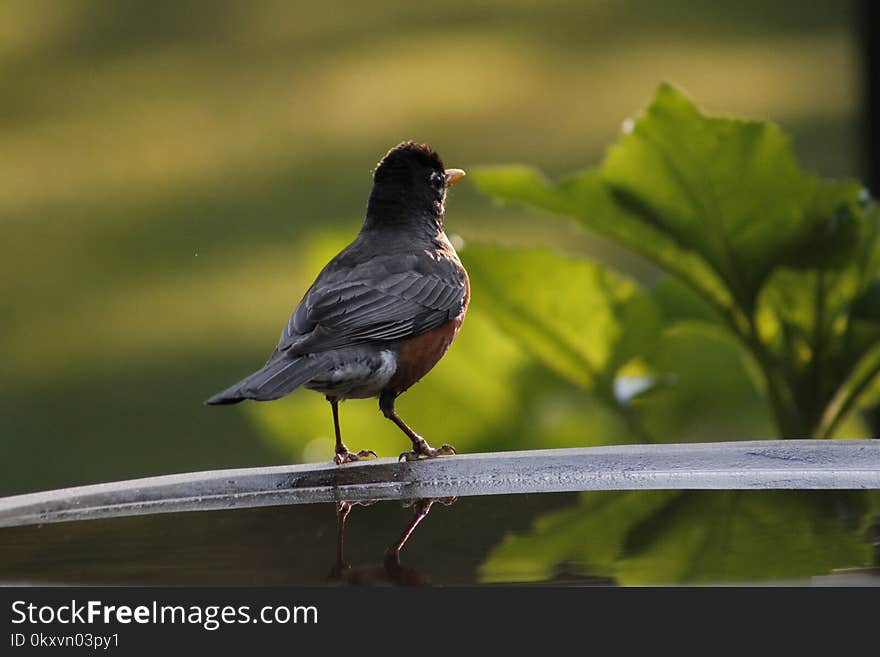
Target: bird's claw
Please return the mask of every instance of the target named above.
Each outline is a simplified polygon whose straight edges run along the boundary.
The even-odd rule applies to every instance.
[[[413,450],[401,453],[398,461],[414,461],[423,457],[428,458],[432,458],[443,455],[453,455],[457,453],[453,445],[445,444],[438,448],[433,448],[421,437],[418,442],[415,442]]]
[[[377,454],[372,450],[360,450],[359,452],[355,453],[350,452],[346,447],[344,450],[337,452],[334,458],[334,462],[338,465],[346,463],[358,461],[367,458],[377,458]]]

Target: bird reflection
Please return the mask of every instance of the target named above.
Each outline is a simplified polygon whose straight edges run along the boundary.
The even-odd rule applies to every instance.
[[[398,539],[386,548],[381,566],[377,564],[354,566],[346,562],[344,557],[345,523],[354,506],[370,506],[376,501],[365,501],[357,502],[341,501],[337,503],[337,532],[336,561],[328,577],[329,580],[343,586],[427,586],[431,584],[426,577],[415,569],[401,564],[400,555],[401,551],[419,524],[426,518],[434,504],[438,502],[447,507],[457,501],[456,497],[409,500],[403,506],[411,506],[413,510],[410,520]]]

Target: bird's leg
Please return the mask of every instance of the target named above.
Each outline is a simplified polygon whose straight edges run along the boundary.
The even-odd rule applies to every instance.
[[[375,457],[378,456],[373,450],[362,450],[356,453],[352,453],[343,442],[341,436],[338,413],[338,398],[327,395],[326,399],[330,402],[333,416],[336,442],[334,462],[338,465],[349,462],[357,461],[368,456]]]
[[[329,576],[330,579],[343,579],[344,574],[352,569],[351,565],[344,561],[344,556],[345,524],[351,511],[354,506],[369,506],[375,503],[375,500],[370,500],[350,502],[350,501],[341,500],[337,502],[337,533],[336,562],[331,569]]]
[[[408,540],[415,529],[428,514],[433,504],[433,499],[423,499],[415,501],[415,512],[413,517],[397,541],[386,549],[383,563],[386,570],[392,577],[401,570],[400,561],[400,551]]]
[[[337,554],[336,563],[331,570],[330,577],[336,579],[341,578],[343,572],[351,568],[344,560],[344,532],[346,520],[352,508],[352,503],[345,501],[337,501]]]
[[[384,416],[394,422],[411,440],[413,444],[413,450],[409,452],[403,452],[398,459],[410,461],[423,457],[434,457],[442,455],[455,454],[456,452],[453,446],[445,444],[436,449],[431,447],[424,438],[415,432],[399,417],[394,408],[395,394],[388,392],[383,392],[380,396],[379,406]]]
[[[435,502],[439,502],[446,506],[453,504],[457,500],[456,496],[447,498],[431,498],[415,500],[413,504],[414,508],[414,516],[397,541],[386,549],[384,560],[384,565],[390,576],[400,571],[400,552],[416,528],[428,514]]]

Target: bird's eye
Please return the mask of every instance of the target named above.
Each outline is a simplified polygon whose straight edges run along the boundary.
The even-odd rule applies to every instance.
[[[430,184],[435,188],[438,189],[442,188],[444,183],[444,178],[443,174],[435,171],[430,174],[429,179]]]

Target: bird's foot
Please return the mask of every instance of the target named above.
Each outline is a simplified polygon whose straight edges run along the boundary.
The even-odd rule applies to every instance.
[[[334,459],[334,461],[338,466],[346,463],[358,461],[367,458],[377,458],[377,454],[372,450],[361,450],[356,453],[349,451],[348,448],[343,445],[341,449],[337,449]]]
[[[424,438],[419,437],[417,441],[414,441],[414,446],[412,451],[404,452],[400,454],[399,460],[414,461],[422,457],[431,458],[443,455],[452,455],[456,454],[455,448],[448,444],[444,444],[439,448],[432,448]]]

